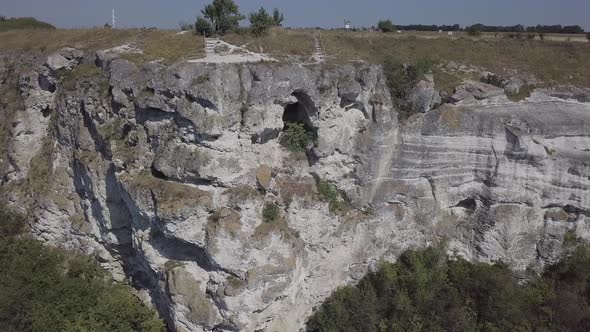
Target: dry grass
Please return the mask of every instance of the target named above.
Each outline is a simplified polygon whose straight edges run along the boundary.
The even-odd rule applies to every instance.
[[[566,83],[584,86],[590,86],[590,46],[586,43],[575,43],[527,40],[515,40],[500,38],[491,40],[485,39],[453,38],[436,38],[430,39],[411,37],[400,37],[394,34],[377,34],[349,33],[331,31],[322,33],[327,53],[331,60],[337,63],[345,63],[351,60],[360,60],[372,63],[382,63],[386,58],[394,57],[400,61],[409,62],[421,57],[429,57],[438,62],[443,63],[453,61],[463,64],[476,66],[500,74],[512,74],[515,70],[520,74],[534,74],[538,79],[551,83]]]
[[[247,49],[256,52],[264,52],[278,59],[283,59],[295,56],[311,57],[315,48],[315,44],[313,36],[313,30],[298,30],[278,28],[273,28],[268,35],[260,37],[256,37],[251,34],[241,33],[232,33],[223,37],[224,40],[235,45],[242,46],[246,45]]]
[[[158,209],[163,212],[170,213],[177,211],[184,208],[191,208],[199,206],[209,209],[213,206],[212,197],[210,193],[191,186],[182,184],[153,177],[149,172],[145,171],[134,176],[126,175],[122,176],[122,180],[135,190],[144,191],[151,191],[158,201]]]
[[[71,47],[91,51],[106,49],[129,43],[133,43],[143,50],[144,54],[134,58],[143,61],[163,59],[168,62],[175,62],[187,57],[196,58],[204,56],[203,45],[203,39],[188,33],[179,36],[176,31],[160,30],[153,31],[136,29],[100,29],[24,30],[4,32],[0,33],[0,51],[37,52],[50,53],[65,47]]]
[[[578,42],[580,35],[568,36],[564,35],[546,36],[546,40],[510,39],[501,34],[486,33],[479,37],[469,37],[461,33],[449,36],[435,32],[410,32],[385,34],[380,33],[333,31],[320,31],[320,35],[328,58],[327,66],[359,61],[381,64],[385,59],[393,57],[402,62],[410,63],[421,57],[429,57],[440,64],[452,61],[469,66],[474,66],[503,75],[532,75],[549,84],[572,84],[582,86],[590,86],[590,43]],[[314,53],[314,36],[319,34],[313,30],[291,30],[276,28],[268,36],[257,38],[248,34],[230,34],[224,37],[226,41],[239,45],[247,44],[248,49],[259,52],[262,46],[263,51],[279,59],[286,59],[289,55],[310,56]],[[442,73],[434,73],[442,77],[442,85],[451,85],[459,81],[461,77],[451,77]],[[553,41],[547,39],[568,39],[577,42]]]

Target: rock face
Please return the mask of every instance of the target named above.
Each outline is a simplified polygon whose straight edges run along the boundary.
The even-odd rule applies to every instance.
[[[540,268],[560,258],[565,232],[574,232],[581,239],[590,239],[590,93],[584,89],[556,88],[536,91],[525,101],[514,103],[493,87],[474,82],[457,91],[455,102],[410,118],[406,124],[399,125],[379,66],[345,66],[331,70],[285,64],[233,65],[182,64],[167,67],[154,63],[138,66],[114,56],[98,60],[67,49],[20,76],[21,107],[2,107],[2,115],[12,123],[0,133],[8,144],[5,168],[0,170],[2,199],[16,208],[28,209],[33,214],[32,233],[48,243],[92,254],[119,280],[128,279],[159,311],[173,331],[298,331],[311,311],[338,286],[357,281],[382,259],[394,260],[404,250],[448,239],[451,250],[469,259],[489,262],[501,260],[521,271]],[[306,154],[290,153],[278,143],[287,122],[301,122],[315,141]],[[318,187],[318,181],[334,184],[348,203],[336,210]],[[439,103],[432,86],[425,83],[422,89],[424,112]],[[101,65],[94,76],[81,75],[82,66]],[[269,219],[262,212],[268,204],[277,204],[278,212]]]

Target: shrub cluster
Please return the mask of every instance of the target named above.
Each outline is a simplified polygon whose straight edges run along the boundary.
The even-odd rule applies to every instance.
[[[335,185],[325,180],[319,179],[317,184],[320,197],[321,200],[329,203],[329,208],[332,213],[343,212],[347,209],[350,205],[348,201],[344,195],[337,189]]]
[[[279,214],[279,208],[277,204],[273,203],[266,203],[263,209],[262,213],[263,217],[263,221],[269,223],[274,221],[278,218]]]
[[[382,31],[383,32],[392,32],[396,30],[396,28],[392,21],[388,19],[389,20],[382,20],[378,22],[378,29]]]
[[[56,27],[46,22],[43,22],[31,17],[13,18],[7,18],[3,16],[0,20],[0,32],[12,30],[27,29],[51,29],[52,31]]]
[[[155,312],[145,307],[128,286],[113,283],[96,263],[87,257],[45,247],[42,243],[22,233],[26,230],[23,217],[0,208],[0,324],[2,330],[15,331],[138,331],[160,332],[164,330],[164,325]]]
[[[409,92],[419,80],[423,78],[425,74],[431,73],[434,63],[430,58],[422,57],[417,59],[414,64],[406,65],[393,59],[387,59],[383,65],[383,69],[389,91],[394,104],[400,113],[400,119],[403,120],[414,114],[413,106],[407,103],[406,99]]]
[[[306,151],[312,141],[312,136],[306,129],[304,125],[300,123],[287,123],[286,128],[282,134],[280,138],[279,143],[288,150],[295,153],[302,153]]]
[[[409,251],[403,254],[395,264],[383,263],[378,271],[367,275],[358,285],[340,288],[331,295],[324,304],[317,308],[307,322],[307,331],[587,331],[590,324],[590,307],[588,297],[590,290],[590,250],[584,246],[576,249],[571,256],[546,269],[542,275],[524,283],[519,283],[507,265],[499,264],[490,265],[481,263],[473,264],[462,259],[446,257],[444,245],[419,251]]]

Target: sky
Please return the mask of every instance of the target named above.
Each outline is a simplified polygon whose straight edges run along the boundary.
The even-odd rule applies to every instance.
[[[297,27],[342,27],[346,18],[355,26],[374,26],[379,19],[391,19],[398,24],[461,24],[462,26],[477,23],[492,25],[511,25],[520,24],[527,25],[546,24],[581,25],[586,31],[590,30],[590,0],[236,0],[242,13],[249,13],[262,6],[268,9],[279,8],[285,15],[284,26]],[[119,27],[142,27],[177,28],[179,20],[193,21],[201,8],[211,1],[203,0],[0,0],[0,14],[10,17],[32,16],[63,28],[76,28],[101,26],[111,19],[111,10],[115,8]]]

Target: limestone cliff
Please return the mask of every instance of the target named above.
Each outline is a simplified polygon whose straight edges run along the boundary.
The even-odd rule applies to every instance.
[[[2,109],[0,172],[2,199],[11,205],[31,212],[33,234],[48,243],[92,254],[119,280],[130,280],[146,301],[155,305],[172,330],[298,331],[311,311],[338,286],[356,281],[383,259],[394,260],[404,249],[423,246],[447,238],[453,251],[469,259],[490,262],[501,259],[518,270],[537,269],[560,258],[565,232],[590,239],[590,91],[576,88],[537,89],[527,100],[512,102],[500,90],[486,84],[484,92],[469,85],[447,103],[431,111],[432,86],[428,86],[429,100],[420,104],[424,112],[399,125],[380,66],[350,65],[333,68],[272,63],[258,64],[180,64],[169,67],[154,63],[137,65],[110,51],[88,54],[68,48],[48,58],[9,58],[0,66]],[[301,122],[315,139],[307,154],[290,153],[278,143],[286,122]],[[318,183],[334,185],[344,206],[335,210],[318,188]],[[265,204],[276,203],[280,209],[273,221],[262,221]]]

